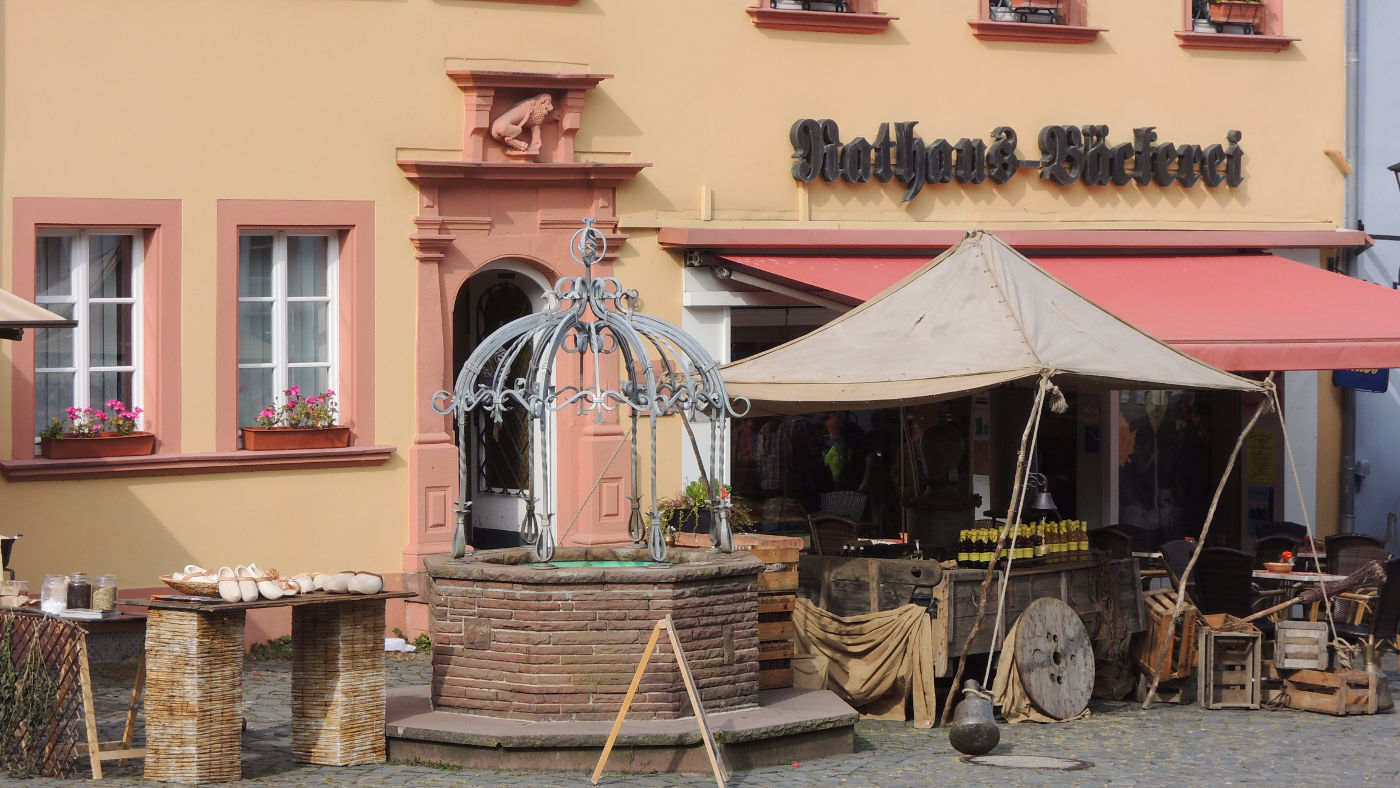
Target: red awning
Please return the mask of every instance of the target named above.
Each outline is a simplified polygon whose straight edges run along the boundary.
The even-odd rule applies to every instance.
[[[1272,255],[1246,254],[1225,256],[1033,258],[1038,265],[1076,291],[1140,329],[1197,358],[1228,370],[1311,370],[1400,367],[1400,292]],[[917,257],[816,257],[724,256],[731,263],[792,286],[824,292],[853,303],[869,299],[928,261]]]

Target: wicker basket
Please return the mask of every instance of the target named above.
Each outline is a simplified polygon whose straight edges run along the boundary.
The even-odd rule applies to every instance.
[[[165,575],[160,578],[163,583],[182,594],[207,597],[219,597],[217,580],[209,582],[178,580],[169,575]],[[255,579],[257,580],[279,580],[279,575],[275,569],[263,570],[264,576]]]
[[[176,580],[168,574],[160,578],[163,583],[180,593],[189,595],[207,597],[219,597],[218,586],[217,582],[195,582]]]

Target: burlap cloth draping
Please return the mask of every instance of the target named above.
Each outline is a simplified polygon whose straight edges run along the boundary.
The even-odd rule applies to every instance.
[[[912,694],[915,728],[933,728],[936,708],[932,646],[932,625],[925,607],[909,604],[893,610],[848,617],[837,616],[816,606],[809,600],[798,598],[793,616],[798,652],[811,654],[821,685],[833,691],[858,710],[896,698],[901,711],[905,700]]]
[[[1008,632],[1002,647],[993,684],[993,704],[1001,708],[1001,713],[1009,724],[1028,721],[1046,723],[1080,720],[1089,717],[1091,712],[1087,707],[1079,714],[1062,720],[1049,716],[1036,707],[1024,690],[1016,663],[1014,653],[1016,632],[1020,622],[1019,618]]]

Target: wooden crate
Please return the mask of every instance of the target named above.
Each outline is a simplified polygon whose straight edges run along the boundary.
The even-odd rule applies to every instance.
[[[1197,608],[1188,601],[1184,602],[1174,630],[1168,633],[1176,592],[1171,589],[1157,589],[1143,593],[1146,629],[1133,643],[1133,654],[1139,665],[1149,676],[1155,675],[1164,681],[1190,676],[1196,667],[1198,638],[1200,619]],[[1166,651],[1159,659],[1160,648],[1169,640]]]
[[[1261,635],[1257,630],[1229,632],[1201,629],[1197,649],[1198,655],[1197,688],[1199,705],[1208,709],[1258,709],[1261,705]]]
[[[1376,714],[1378,710],[1378,682],[1385,679],[1375,674],[1358,671],[1339,671],[1333,672],[1307,669],[1297,671],[1284,679],[1284,699],[1289,708],[1338,715]]]
[[[758,627],[760,644],[759,687],[764,690],[792,687],[793,675],[790,661],[795,652],[795,637],[792,613],[795,607],[797,579],[797,565],[802,545],[801,538],[756,534],[737,534],[735,540],[737,548],[749,551],[765,563],[764,571],[758,576]]]
[[[1274,663],[1277,668],[1283,670],[1297,670],[1301,669],[1326,670],[1329,665],[1329,637],[1327,622],[1293,621],[1278,621],[1276,625],[1276,636],[1274,654]]]

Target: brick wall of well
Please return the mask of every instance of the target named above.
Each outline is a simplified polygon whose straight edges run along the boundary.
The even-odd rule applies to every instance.
[[[433,649],[433,698],[435,705],[483,715],[532,720],[608,720],[616,716],[656,620],[671,613],[707,713],[756,705],[758,688],[758,645],[756,575],[743,575],[668,583],[599,583],[568,586],[435,578],[430,584]],[[669,642],[663,632],[628,713],[629,719],[665,719],[691,715],[691,707]]]

